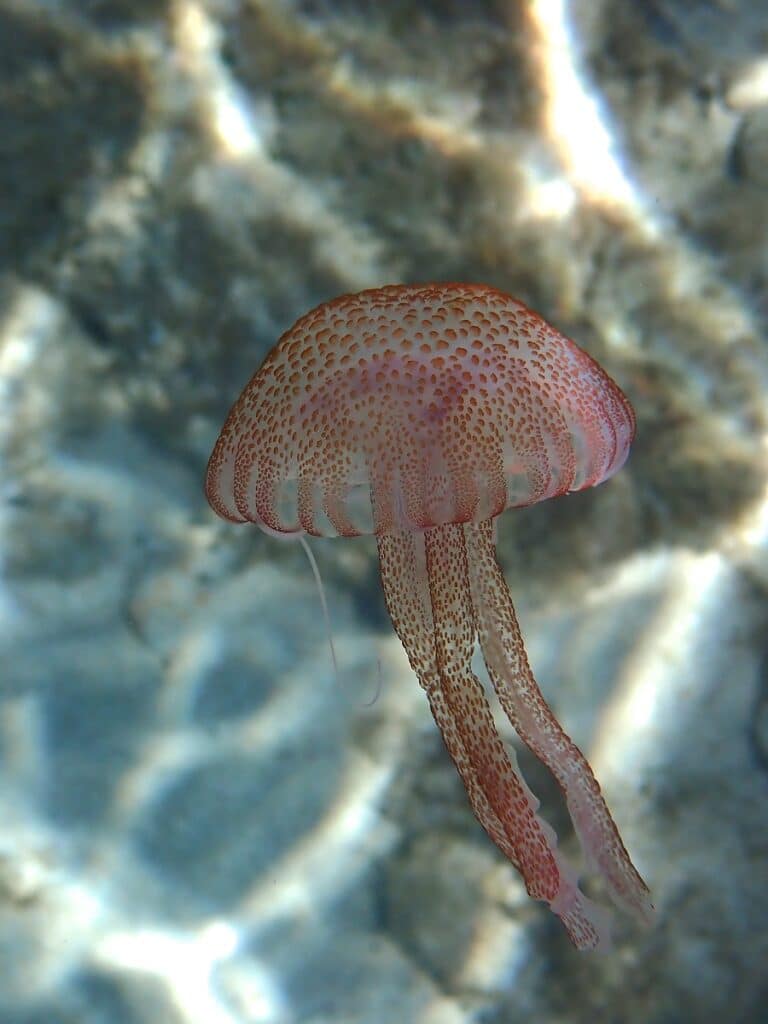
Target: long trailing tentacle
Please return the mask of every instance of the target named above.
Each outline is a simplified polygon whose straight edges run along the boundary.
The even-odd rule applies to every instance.
[[[643,921],[649,921],[653,913],[648,888],[632,863],[587,760],[561,727],[543,696],[530,668],[509,590],[496,557],[492,522],[488,520],[478,524],[468,523],[463,527],[467,545],[472,601],[480,644],[490,677],[502,707],[520,737],[537,757],[550,769],[562,790],[587,863],[604,878],[609,894],[615,903]]]
[[[578,890],[575,873],[557,849],[554,831],[536,815],[538,803],[513,764],[498,733],[482,687],[470,668],[475,635],[464,534],[461,526],[447,525],[417,534],[404,531],[378,537],[384,592],[390,615],[412,666],[428,696],[431,710],[466,788],[475,814],[489,835],[522,874],[529,894],[547,901],[562,920],[574,943],[581,948],[603,947],[609,942],[606,913]]]
[[[459,732],[453,724],[453,711],[442,690],[437,661],[434,624],[426,570],[426,554],[422,536],[404,532],[380,537],[378,541],[383,585],[387,606],[397,634],[405,649],[411,665],[427,695],[431,710],[468,791],[474,794],[473,806],[482,826],[519,870],[519,861],[513,845],[508,839],[501,823],[484,794]]]

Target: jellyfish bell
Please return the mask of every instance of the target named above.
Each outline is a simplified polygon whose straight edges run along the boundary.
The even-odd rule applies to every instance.
[[[636,423],[630,402],[595,360],[516,299],[488,286],[452,283],[390,286],[339,297],[310,311],[282,336],[232,407],[210,458],[205,490],[213,510],[232,522],[254,522],[271,534],[335,536],[376,535],[386,606],[481,824],[522,875],[530,895],[548,902],[579,948],[605,947],[608,937],[607,913],[580,891],[576,874],[558,849],[553,831],[537,814],[538,803],[502,744],[481,685],[469,664],[477,639],[501,705],[521,738],[556,777],[589,865],[601,875],[612,901],[644,920],[652,910],[647,888],[631,862],[586,759],[557,723],[530,670],[508,589],[495,556],[495,519],[507,508],[525,506],[603,482],[624,465]]]
[[[613,474],[625,462],[634,433],[634,417],[627,399],[594,360],[520,302],[484,285],[388,286],[338,298],[313,309],[284,334],[234,405],[209,462],[206,490],[215,511],[234,521],[251,521],[282,534],[303,531],[316,535],[382,534],[393,528],[424,529],[450,522],[482,521],[504,510],[593,485]]]

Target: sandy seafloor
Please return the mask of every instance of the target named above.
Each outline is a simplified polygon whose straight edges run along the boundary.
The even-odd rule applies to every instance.
[[[231,0],[1,0],[0,30],[0,1024],[465,1024],[764,1021],[768,999],[768,694],[766,678],[768,478],[768,8],[751,0],[558,0],[400,3]],[[228,406],[283,329],[320,300],[374,284],[432,279],[482,280],[518,295],[593,353],[626,389],[638,412],[638,437],[628,466],[607,486],[502,517],[499,547],[536,672],[560,719],[591,759],[633,858],[653,889],[658,921],[647,932],[619,917],[614,952],[602,958],[575,953],[554,916],[526,898],[521,881],[478,826],[383,609],[373,540],[316,542],[341,668],[335,681],[314,581],[301,549],[216,520],[201,495],[204,465]],[[551,778],[523,751],[520,762],[569,853],[575,844]]]

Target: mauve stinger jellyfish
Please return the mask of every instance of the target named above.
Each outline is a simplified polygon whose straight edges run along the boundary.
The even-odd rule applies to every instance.
[[[471,658],[477,640],[502,708],[524,743],[553,773],[562,791],[588,866],[601,876],[612,902],[647,922],[653,910],[646,885],[631,862],[587,760],[557,722],[531,672],[510,595],[495,553],[495,518],[508,508],[525,506],[601,483],[623,466],[634,435],[635,417],[627,398],[596,361],[516,299],[488,286],[452,283],[388,286],[339,297],[310,311],[283,335],[230,410],[208,464],[205,492],[213,509],[228,521],[256,523],[269,533],[376,537],[386,606],[481,825],[521,874],[531,897],[547,902],[579,949],[605,947],[609,940],[607,911],[580,891],[576,872],[558,849],[554,830],[537,814],[538,804],[498,734],[482,685],[472,671]]]

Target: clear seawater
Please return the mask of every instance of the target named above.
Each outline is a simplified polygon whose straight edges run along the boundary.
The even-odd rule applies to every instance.
[[[499,1024],[516,1021],[759,1024],[768,1001],[768,700],[765,639],[768,616],[768,301],[768,7],[746,0],[396,2],[268,0],[8,0],[0,5],[0,1024]],[[598,358],[632,398],[639,435],[626,468],[604,487],[501,517],[498,547],[538,680],[561,721],[589,757],[635,862],[653,890],[658,918],[650,930],[618,917],[613,953],[580,955],[478,826],[384,608],[373,539],[317,541],[339,669],[334,672],[315,580],[301,548],[216,519],[201,492],[206,460],[229,406],[280,334],[309,308],[340,293],[395,281],[478,280],[517,295]],[[523,749],[520,765],[569,853],[576,848],[554,781]]]

